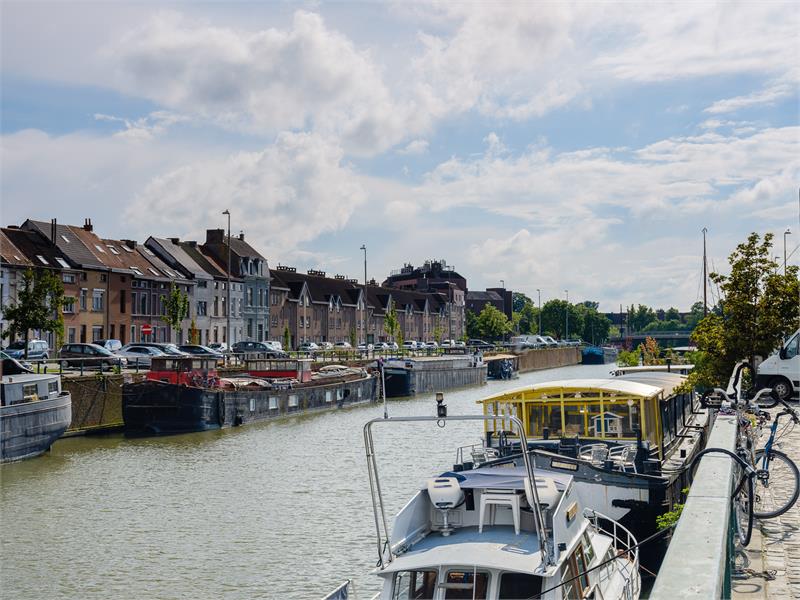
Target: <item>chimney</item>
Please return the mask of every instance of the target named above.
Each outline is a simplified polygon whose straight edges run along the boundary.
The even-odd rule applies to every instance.
[[[121,240],[126,246],[132,249],[135,249],[137,245],[137,241],[124,239],[122,240]]]
[[[225,234],[223,229],[208,229],[206,236],[206,244],[224,244]]]
[[[237,238],[241,241],[244,241],[245,239],[244,232],[242,231],[241,230]]]
[[[57,223],[56,219],[54,218],[52,219],[51,220],[51,232],[50,239],[51,243],[55,245],[56,241]]]
[[[179,245],[180,241],[179,238],[175,237],[173,238],[168,238],[173,244],[178,245]]]
[[[92,223],[90,218],[86,218],[85,221],[85,225],[84,223],[83,229],[89,232],[93,232],[93,228]]]
[[[197,242],[194,240],[190,240],[192,241],[188,241],[184,242],[188,247],[195,248],[197,247]]]

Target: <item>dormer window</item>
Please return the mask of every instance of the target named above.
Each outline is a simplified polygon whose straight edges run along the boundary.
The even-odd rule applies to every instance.
[[[114,246],[110,245],[107,245],[108,249],[110,250],[112,254],[117,255],[119,255],[120,254],[118,250]]]
[[[95,244],[95,248],[101,253],[105,253],[105,250],[99,244]]]
[[[137,275],[142,276],[143,274],[137,267],[133,266],[130,266],[131,270]]]

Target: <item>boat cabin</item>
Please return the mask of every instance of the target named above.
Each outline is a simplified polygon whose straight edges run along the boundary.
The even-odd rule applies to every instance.
[[[0,379],[0,406],[10,406],[33,402],[58,397],[62,395],[60,375],[56,374],[39,374],[23,373],[12,375],[3,375]]]
[[[178,385],[185,385],[197,387],[217,387],[219,379],[217,369],[217,359],[213,358],[193,357],[152,357],[151,362],[151,367],[146,377],[149,380],[158,381]]]
[[[245,370],[250,376],[267,379],[275,379],[280,378],[291,379],[295,379],[300,382],[308,382],[312,380],[312,368],[313,360],[309,359],[299,359],[295,360],[281,359],[251,359],[246,361],[245,366]]]
[[[479,401],[485,415],[495,417],[485,423],[487,447],[497,447],[500,438],[513,442],[516,435],[510,431],[509,416],[518,417],[524,424],[527,438],[536,440],[565,439],[578,440],[581,446],[599,442],[614,445],[640,441],[649,448],[651,456],[663,461],[673,445],[680,440],[681,433],[694,413],[695,399],[691,392],[681,393],[677,391],[684,378],[673,373],[637,373],[632,375],[608,379],[591,379],[544,382],[494,395]]]

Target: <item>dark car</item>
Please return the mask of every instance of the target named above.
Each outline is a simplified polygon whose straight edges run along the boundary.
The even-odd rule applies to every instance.
[[[482,350],[488,350],[494,348],[494,344],[489,343],[483,340],[477,339],[470,339],[466,342],[468,347],[477,349]]]
[[[262,342],[250,341],[244,341],[233,344],[232,351],[237,354],[248,354],[255,353],[267,358],[286,358],[289,356],[286,352],[275,350],[273,346],[267,344]]]
[[[177,347],[180,351],[193,356],[212,358],[222,359],[224,358],[223,354],[201,345],[185,344]]]
[[[50,350],[46,341],[40,340],[28,340],[28,353],[27,360],[48,359]],[[21,359],[25,358],[25,340],[20,340],[11,343],[4,351],[10,357],[16,359]]]
[[[25,365],[1,351],[0,352],[0,359],[2,362],[2,374],[6,376],[22,374],[32,374],[33,370],[30,369]]]
[[[139,346],[151,347],[155,348],[159,350],[165,354],[172,356],[181,357],[185,357],[188,353],[183,352],[179,349],[177,345],[170,343],[141,342],[137,342],[136,345]]]
[[[105,348],[96,344],[82,343],[63,344],[59,352],[59,358],[64,359],[74,359],[64,361],[65,366],[82,365],[86,368],[105,366],[125,366],[127,363],[127,359],[116,355]]]

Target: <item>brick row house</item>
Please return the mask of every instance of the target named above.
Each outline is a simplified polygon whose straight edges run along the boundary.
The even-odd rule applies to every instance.
[[[324,271],[311,270],[304,274],[292,267],[279,266],[270,270],[271,280],[270,305],[271,315],[269,334],[271,339],[282,340],[288,329],[290,345],[296,347],[305,341],[333,343],[352,340],[370,343],[391,341],[385,329],[386,314],[394,306],[403,339],[426,341],[459,338],[463,336],[463,328],[452,329],[450,322],[450,301],[444,293],[425,293],[379,286],[374,280],[369,282],[365,289],[364,285],[340,275],[328,278]]]

